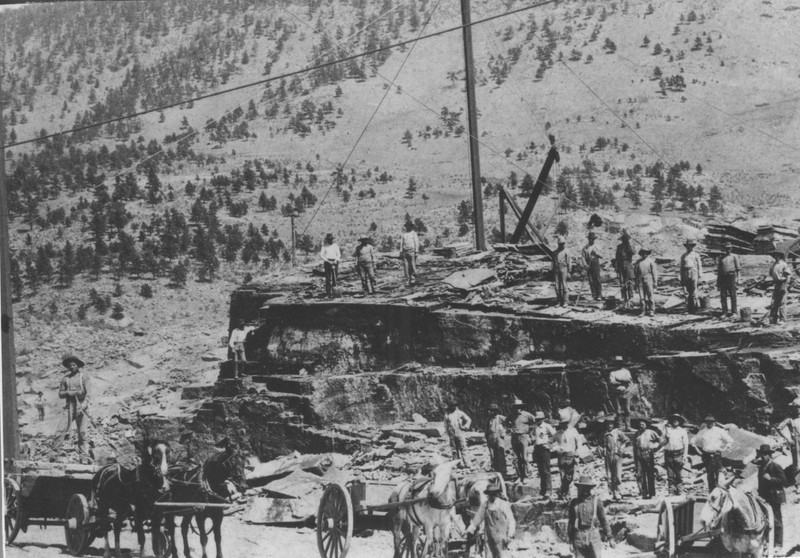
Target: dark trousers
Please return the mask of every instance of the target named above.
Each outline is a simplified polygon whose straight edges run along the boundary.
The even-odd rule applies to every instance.
[[[782,509],[782,505],[780,502],[768,501],[768,503],[772,508],[774,519],[774,542],[775,546],[783,546],[783,532]]]
[[[599,262],[589,264],[587,275],[593,299],[602,299],[602,286],[600,278],[600,266]]]
[[[682,285],[685,289],[687,294],[687,309],[689,313],[696,313],[697,309],[697,305],[696,292],[699,280],[698,275],[694,272],[684,271],[682,274]]]
[[[401,252],[401,259],[405,277],[409,284],[415,284],[417,276],[416,262],[417,254],[415,251],[409,250],[405,250]]]
[[[512,434],[511,441],[512,449],[516,457],[516,468],[519,479],[523,480],[529,476],[529,468],[527,460],[527,456],[529,444],[529,438],[528,434],[522,435],[518,435]]]
[[[632,300],[635,286],[635,275],[633,265],[631,261],[625,261],[620,267],[621,297],[626,303]]]
[[[546,446],[541,444],[539,445],[534,445],[533,455],[540,481],[540,494],[543,496],[550,495],[552,483],[551,476],[551,450]]]
[[[682,472],[684,463],[683,456],[683,450],[677,450],[673,451],[669,450],[665,450],[665,468],[667,473],[668,485],[668,489],[674,488],[675,493],[680,494],[682,487]]]
[[[626,429],[630,427],[630,400],[631,396],[627,391],[623,393],[618,392],[613,389],[610,394],[613,406],[615,411],[622,421],[623,425]]]
[[[737,314],[737,294],[736,273],[725,273],[718,276],[718,285],[720,293],[722,312],[728,314],[728,298],[730,298],[730,310],[733,314]]]
[[[567,267],[558,265],[554,270],[554,284],[557,304],[562,305],[568,304],[569,300],[568,275]]]
[[[602,541],[600,531],[596,526],[592,528],[577,531],[573,543],[576,558],[601,558],[602,552]]]
[[[655,496],[655,465],[654,454],[651,450],[637,453],[636,462],[637,480],[639,485],[641,496],[646,499]]]
[[[375,294],[376,278],[374,270],[374,266],[372,262],[358,262],[357,269],[362,285],[364,292],[368,294]]]
[[[561,486],[559,492],[562,497],[568,497],[570,493],[570,487],[573,480],[575,467],[575,455],[567,452],[560,454],[558,462],[561,481]]]
[[[324,266],[325,279],[326,283],[326,293],[328,297],[333,297],[333,287],[337,286],[338,267],[338,263],[332,264],[328,262],[323,262]]]
[[[770,314],[770,321],[774,324],[780,321],[785,321],[785,308],[784,306],[785,296],[787,292],[786,288],[786,284],[785,280],[780,282],[776,282],[773,292],[771,309]]]
[[[721,466],[721,453],[717,452],[713,453],[701,452],[702,456],[702,461],[706,470],[707,475],[708,489],[709,493],[716,488],[718,481],[718,477]]]
[[[500,440],[487,440],[488,449],[489,451],[492,470],[498,472],[505,478],[507,474],[505,448]]]

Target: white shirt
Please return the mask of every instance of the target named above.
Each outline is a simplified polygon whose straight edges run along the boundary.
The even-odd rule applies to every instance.
[[[665,449],[669,451],[686,451],[688,447],[688,435],[686,429],[679,426],[674,428],[669,426],[666,426],[662,439],[665,445]]]
[[[728,449],[734,442],[730,435],[720,427],[716,426],[709,428],[704,425],[698,432],[692,440],[691,443],[700,450],[707,453],[711,453],[722,452]]]
[[[561,431],[556,434],[556,442],[561,453],[570,453],[577,454],[580,446],[580,436],[577,430],[573,427],[569,427],[562,431]]]
[[[248,333],[256,329],[252,326],[247,326],[243,328],[236,328],[231,331],[229,341],[229,347],[233,348],[236,343],[243,343]]]
[[[556,432],[553,426],[548,423],[543,421],[534,428],[534,436],[535,440],[534,445],[549,445],[553,442]]]
[[[582,255],[584,259],[586,264],[589,265],[596,261],[601,259],[600,250],[599,246],[595,243],[593,244],[588,244],[584,247],[582,251]]]
[[[772,266],[770,273],[771,277],[776,281],[784,281],[791,276],[791,272],[788,265],[785,260],[777,260]]]
[[[333,243],[329,245],[327,244],[323,244],[320,254],[321,258],[325,261],[332,263],[339,262],[341,259],[341,253],[338,244]]]
[[[401,239],[401,245],[400,247],[401,251],[412,251],[417,252],[419,249],[419,241],[418,234],[413,230],[402,234]]]

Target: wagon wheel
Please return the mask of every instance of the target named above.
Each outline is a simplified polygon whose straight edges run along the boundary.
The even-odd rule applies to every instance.
[[[348,490],[339,483],[333,483],[326,488],[321,498],[317,516],[317,539],[319,552],[322,558],[345,558],[348,552],[353,532],[353,523],[354,519],[352,501]]]
[[[656,553],[667,556],[671,558],[676,555],[676,540],[675,525],[673,511],[671,504],[666,501],[662,501],[659,510],[658,522],[655,545],[655,549]]]
[[[5,538],[6,544],[12,543],[15,539],[20,529],[21,523],[21,515],[20,488],[16,481],[10,478],[4,478],[5,499],[4,504],[4,512]]]
[[[764,504],[763,507],[766,510],[767,520],[766,537],[764,538],[762,556],[766,558],[774,558],[774,544],[775,540],[774,525],[774,517],[772,507],[768,504]]]
[[[800,276],[800,240],[795,240],[797,241],[792,242],[789,246],[785,248],[785,253],[786,261],[791,267],[796,275]]]
[[[82,494],[73,494],[68,504],[65,516],[65,530],[66,546],[71,554],[77,556],[83,555],[90,545],[94,538],[89,525],[89,508],[86,497]]]

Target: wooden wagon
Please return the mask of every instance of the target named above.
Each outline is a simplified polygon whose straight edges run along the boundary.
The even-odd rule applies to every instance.
[[[388,498],[396,488],[395,484],[371,481],[357,480],[344,484],[334,482],[327,486],[321,497],[316,520],[317,543],[321,558],[345,558],[349,550],[355,523],[357,517],[363,517],[387,515],[391,512],[426,500],[422,498],[391,503]],[[452,538],[448,542],[448,557],[455,558],[463,556],[467,540]],[[411,555],[411,542],[403,540],[400,544],[403,558]],[[458,512],[467,505],[466,499],[458,499],[455,505]],[[421,548],[420,540],[416,544]]]
[[[664,558],[672,558],[679,557],[686,558],[715,556],[719,554],[720,544],[717,540],[717,536],[722,532],[718,529],[711,531],[704,529],[700,522],[700,512],[708,499],[701,498],[688,498],[679,502],[662,501],[660,505],[655,547],[655,555]],[[768,529],[763,558],[774,558],[774,518],[770,507],[766,505]]]

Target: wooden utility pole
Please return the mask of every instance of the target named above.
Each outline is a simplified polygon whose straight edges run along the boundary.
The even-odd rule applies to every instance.
[[[484,227],[478,135],[476,102],[474,61],[472,47],[470,0],[461,0],[462,24],[465,64],[465,77],[467,97],[468,124],[471,177],[473,196],[473,216],[475,231],[475,245],[477,250],[482,251],[486,250]]]
[[[18,458],[19,452],[19,439],[17,405],[12,299],[10,285],[9,207],[5,176],[5,126],[3,118],[4,98],[2,90],[2,78],[5,70],[4,61],[0,54],[0,310],[0,342],[2,353],[2,383],[3,421],[2,428],[5,471],[9,469],[9,460]]]
[[[295,218],[299,216],[299,214],[293,211],[289,215],[291,222],[291,254],[292,266],[296,268],[296,239]]]

